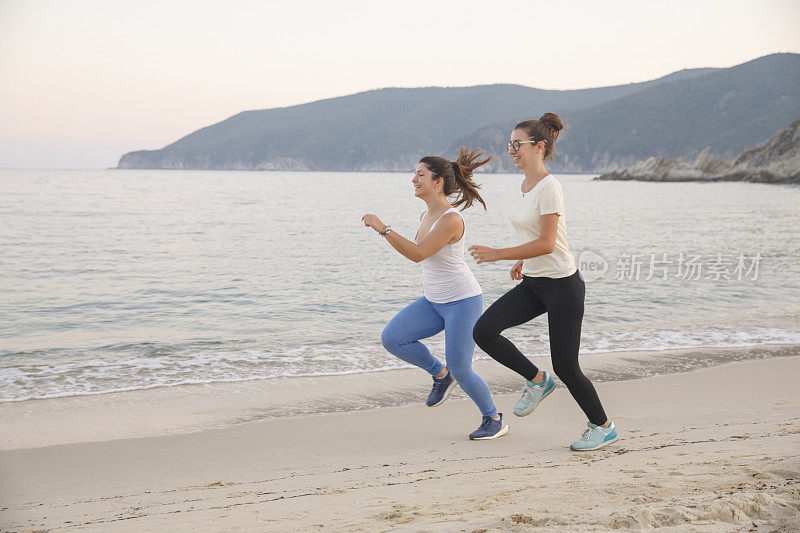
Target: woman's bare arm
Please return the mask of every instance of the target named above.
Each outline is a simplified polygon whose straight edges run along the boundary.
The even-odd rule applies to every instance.
[[[441,250],[450,240],[461,235],[463,231],[463,223],[460,216],[455,213],[448,213],[441,217],[432,230],[418,243],[409,240],[395,232],[391,231],[385,236],[387,241],[402,255],[416,263],[420,262]],[[371,227],[381,233],[386,227],[377,216],[369,214],[361,218],[367,226]]]
[[[541,234],[540,238],[534,240],[515,247],[497,249],[480,245],[474,245],[469,248],[470,254],[475,258],[477,263],[492,262],[500,260],[522,260],[549,254],[554,250],[557,232],[558,216],[557,212],[540,216],[540,224]]]

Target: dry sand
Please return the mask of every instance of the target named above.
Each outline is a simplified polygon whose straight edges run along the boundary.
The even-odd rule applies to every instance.
[[[24,441],[26,447],[0,450],[0,529],[11,531],[306,531],[310,530],[403,531],[581,531],[660,527],[667,531],[800,531],[800,357],[784,357],[723,365],[685,373],[597,384],[598,391],[621,436],[621,441],[597,452],[574,453],[566,447],[584,428],[586,420],[562,385],[528,418],[516,418],[510,413],[517,394],[496,395],[496,402],[511,428],[507,437],[475,443],[465,437],[481,421],[470,401],[456,398],[433,410],[422,406],[387,407],[354,412],[287,417],[191,433],[34,447],[24,434],[3,438],[7,448]],[[158,404],[139,406],[157,416]],[[97,434],[88,423],[77,434]],[[52,442],[54,435],[33,439]]]

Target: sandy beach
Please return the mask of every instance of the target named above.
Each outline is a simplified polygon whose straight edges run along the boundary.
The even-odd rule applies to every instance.
[[[0,1],[0,388],[0,533],[612,532],[620,531],[800,533],[800,72],[800,2],[569,2],[493,4],[485,2],[370,2]],[[527,386],[540,370],[549,374],[543,388]]]
[[[402,531],[462,531],[609,530],[659,527],[667,531],[800,531],[800,356],[783,356],[718,365],[687,372],[597,383],[598,390],[620,433],[621,441],[595,453],[571,453],[567,446],[581,432],[585,419],[562,384],[530,417],[516,418],[510,413],[517,393],[496,394],[496,402],[510,427],[509,435],[492,441],[472,442],[465,437],[480,421],[474,406],[460,394],[434,410],[419,404],[273,418],[186,433],[140,436],[160,432],[144,420],[178,418],[178,407],[143,403],[139,392],[139,416],[108,426],[115,413],[98,414],[115,395],[105,395],[76,416],[70,408],[87,399],[58,399],[64,416],[59,417],[48,402],[3,405],[3,448],[0,452],[0,524],[4,531],[293,531],[305,530]],[[401,380],[403,387],[424,388],[427,379],[412,371],[380,372],[382,387]],[[46,411],[56,429],[61,418],[72,430],[44,432]],[[194,394],[203,410],[212,403],[208,395]],[[513,382],[508,373],[486,379]],[[133,403],[116,396],[117,406]]]

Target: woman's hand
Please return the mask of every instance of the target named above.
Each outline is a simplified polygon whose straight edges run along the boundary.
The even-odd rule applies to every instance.
[[[469,252],[478,264],[486,262],[494,262],[500,259],[498,250],[485,246],[477,245],[469,246]]]
[[[522,280],[523,278],[522,269],[524,261],[519,259],[510,270],[510,275],[512,280]]]
[[[379,233],[385,230],[386,226],[376,215],[372,214],[365,214],[362,218],[362,220],[366,226],[370,227]]]

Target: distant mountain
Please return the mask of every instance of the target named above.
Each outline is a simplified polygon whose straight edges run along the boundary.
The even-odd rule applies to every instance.
[[[626,169],[603,174],[595,179],[604,180],[669,181],[746,181],[763,183],[800,184],[800,118],[788,127],[777,132],[765,143],[738,155],[732,163],[725,160],[714,159],[710,154],[710,149],[703,150],[693,165],[671,159],[653,157],[637,163]]]
[[[455,156],[457,149],[448,149],[454,138],[498,120],[507,123],[555,109],[574,109],[592,107],[624,97],[658,85],[705,75],[718,69],[689,69],[647,82],[600,88],[562,91],[536,89],[517,85],[496,85],[455,88],[395,88],[376,90],[284,108],[242,112],[221,122],[199,130],[159,150],[130,152],[121,157],[118,168],[333,170],[407,170],[413,167],[421,156],[429,154]]]
[[[773,54],[731,68],[683,70],[649,82],[609,87],[564,91],[543,90],[515,85],[495,85],[455,88],[382,89],[285,108],[241,112],[226,120],[197,131],[159,150],[130,152],[121,157],[118,168],[331,170],[352,171],[379,170],[409,170],[423,154],[454,156],[462,144],[483,148],[498,156],[489,166],[489,171],[513,171],[505,146],[513,124],[552,111],[559,113],[567,125],[557,143],[558,154],[550,166],[554,172],[602,172],[620,169],[653,155],[692,162],[706,146],[713,156],[730,157],[767,139],[777,129],[786,127],[800,112],[800,54]]]
[[[556,143],[558,153],[550,166],[554,172],[606,172],[621,169],[653,156],[676,159],[687,162],[694,161],[705,148],[711,156],[731,158],[746,148],[766,141],[777,129],[787,127],[800,113],[800,54],[774,54],[726,69],[719,69],[699,75],[668,80],[604,103],[584,109],[554,109],[567,125]],[[462,144],[486,147],[495,154],[506,153],[505,143],[515,122],[503,121],[479,129],[454,141],[448,151]],[[513,171],[513,165],[508,157],[497,157],[493,171]],[[534,112],[523,118],[538,118]]]

